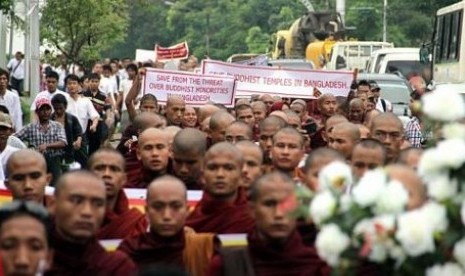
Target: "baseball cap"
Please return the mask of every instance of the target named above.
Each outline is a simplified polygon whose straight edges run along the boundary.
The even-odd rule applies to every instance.
[[[2,112],[0,112],[0,126],[9,127],[7,128],[12,128],[12,123],[11,119],[9,115]]]
[[[48,98],[42,97],[44,98],[39,98],[36,102],[36,110],[39,110],[42,106],[47,105],[51,107],[52,107],[51,102]]]

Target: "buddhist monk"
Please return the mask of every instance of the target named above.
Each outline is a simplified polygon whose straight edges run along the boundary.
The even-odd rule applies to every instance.
[[[296,172],[299,164],[304,155],[304,138],[297,130],[292,127],[286,127],[279,130],[273,137],[273,145],[271,151],[271,156],[274,169],[286,174],[291,178],[300,177],[300,174]]]
[[[394,114],[389,112],[385,112],[380,114],[373,118],[370,129],[371,137],[379,141],[385,145],[387,152],[387,162],[390,163],[395,162],[397,159],[403,142],[404,132],[402,121]]]
[[[365,109],[362,100],[355,98],[356,99],[352,99],[349,103],[349,107],[348,116],[349,121],[355,124],[362,124],[364,121],[364,117]]]
[[[244,104],[236,105],[235,110],[236,116],[236,120],[239,121],[243,122],[249,125],[250,128],[253,128],[255,124],[255,120],[252,108],[249,104],[242,103]]]
[[[45,188],[50,182],[52,178],[51,174],[47,173],[47,168],[46,161],[43,156],[43,155],[36,151],[31,149],[21,149],[21,150],[14,152],[7,161],[7,168],[9,172],[9,177],[5,181],[5,185],[12,193],[13,199],[20,200],[33,201],[42,205],[46,205]]]
[[[408,193],[409,197],[406,208],[410,210],[416,209],[422,206],[427,200],[425,186],[422,182],[421,178],[418,175],[413,169],[405,165],[397,164],[393,164],[386,167],[386,170],[391,180],[392,179],[401,182]]]
[[[247,235],[248,246],[237,249],[223,250],[222,254],[215,257],[210,268],[210,275],[293,275],[297,276],[304,275],[329,275],[330,269],[318,256],[314,247],[306,247],[296,229],[296,220],[292,215],[293,208],[288,206],[295,198],[295,183],[287,175],[277,172],[261,176],[252,186],[250,192],[250,211],[256,222],[256,228]]]
[[[203,161],[207,146],[206,135],[202,132],[196,129],[191,128],[187,128],[180,131],[174,138],[172,146],[172,156],[173,174],[184,182],[189,190],[202,190],[202,184],[200,180],[202,169]]]
[[[41,275],[51,268],[53,257],[53,249],[50,241],[51,235],[51,221],[45,208],[41,205],[34,202],[18,201],[14,201],[3,205],[0,209],[0,253],[2,260],[2,268],[1,275]]]
[[[209,117],[210,117],[215,113],[221,109],[212,104],[207,104],[202,106],[201,106],[198,111],[198,122],[201,123],[206,119]]]
[[[244,163],[242,169],[242,181],[241,185],[247,189],[251,186],[252,182],[256,180],[260,176],[264,173],[262,168],[263,162],[263,152],[259,146],[254,143],[250,141],[240,141],[234,145],[240,150],[242,154],[244,159]]]
[[[264,94],[260,96],[259,99],[261,101],[266,105],[267,109],[267,113],[268,115],[271,111],[271,106],[275,103],[275,99],[270,95],[268,94]]]
[[[252,102],[251,105],[253,112],[256,124],[258,124],[266,118],[267,112],[267,107],[265,103],[261,101],[254,101],[256,102]]]
[[[341,123],[334,126],[332,131],[328,136],[328,147],[334,149],[338,151],[348,160],[350,160],[354,146],[360,139],[360,132],[358,127],[354,124],[349,122],[344,122],[346,123]]]
[[[260,123],[259,128],[259,144],[262,149],[265,153],[265,156],[270,157],[271,147],[272,149],[273,140],[272,142],[273,137],[278,130],[287,126],[287,122],[284,120],[276,116],[271,116],[266,118]]]
[[[165,111],[167,111],[165,115],[168,123],[168,125],[173,125],[177,126],[182,127],[182,122],[184,115],[186,104],[184,99],[180,96],[170,96],[167,100],[166,107]]]
[[[237,121],[232,123],[226,128],[225,135],[225,141],[235,144],[238,142],[246,140],[247,141],[252,141],[253,139],[253,131],[251,127],[247,124],[241,121]]]
[[[319,184],[318,179],[319,173],[323,167],[334,161],[340,161],[345,162],[345,159],[343,155],[337,151],[333,149],[327,148],[320,148],[313,151],[307,156],[303,170],[306,177],[306,181],[305,182],[309,188],[315,191],[318,190]]]
[[[129,203],[123,188],[126,182],[125,166],[123,157],[120,153],[113,149],[103,148],[95,152],[88,161],[88,168],[101,178],[105,184],[106,192],[106,209],[103,223],[97,235],[97,239],[122,239],[128,236],[132,236],[146,231],[148,226],[148,222],[143,214],[136,208],[129,209]]]
[[[49,208],[55,220],[55,227],[52,239],[55,251],[53,263],[50,275],[129,275],[135,271],[135,265],[128,256],[121,252],[107,253],[95,237],[103,221],[106,205],[106,189],[103,181],[93,173],[85,171],[73,171],[65,174],[58,180],[54,194],[55,198]]]
[[[136,151],[137,157],[141,164],[139,173],[136,178],[126,185],[127,188],[146,188],[151,181],[157,177],[164,175],[168,172],[170,152],[169,145],[169,137],[167,133],[162,130],[154,128],[148,128],[141,133],[138,140],[137,150]]]
[[[337,103],[336,98],[333,94],[323,94],[318,98],[317,103],[317,107],[320,112],[322,120],[321,124],[325,124],[326,120],[332,116],[336,114],[337,107]],[[326,146],[326,142],[325,142],[323,133],[324,129],[320,128],[311,138],[311,148],[314,149]]]
[[[240,188],[243,159],[241,152],[233,145],[227,142],[224,142],[213,145],[207,152],[204,158],[204,169],[203,173],[204,191],[202,198],[188,218],[186,224],[198,232],[210,232],[219,234],[234,233],[246,233],[252,229],[254,224],[247,209],[247,201],[244,189]]]
[[[418,164],[420,160],[423,153],[423,149],[419,148],[410,147],[400,151],[397,163],[406,165],[415,170],[416,171],[418,167]]]
[[[150,232],[125,239],[117,249],[128,254],[139,267],[141,269],[149,265],[166,265],[178,267],[185,269],[191,275],[205,275],[208,266],[219,245],[219,241],[214,234],[209,233],[197,234],[192,229],[184,227],[188,213],[187,196],[186,188],[180,179],[170,176],[163,176],[152,182],[147,189],[146,206],[146,212],[150,222]]]
[[[350,162],[355,179],[360,179],[364,175],[366,171],[374,169],[378,167],[382,167],[386,162],[386,150],[383,144],[376,140],[369,138],[357,143],[354,147]]]
[[[209,125],[209,136],[211,141],[211,145],[215,144],[219,142],[225,141],[225,133],[226,129],[231,123],[235,121],[235,119],[232,115],[225,111],[220,110],[212,115]]]

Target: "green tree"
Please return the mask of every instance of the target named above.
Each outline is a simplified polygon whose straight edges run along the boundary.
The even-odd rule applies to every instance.
[[[7,13],[11,10],[13,4],[13,0],[0,0],[0,12],[2,12],[6,14]]]
[[[269,40],[269,35],[262,32],[261,28],[257,26],[253,26],[255,27],[251,27],[248,31],[248,35],[246,38],[246,42],[249,54],[250,53],[266,53]]]
[[[92,61],[100,58],[100,51],[107,49],[116,43],[125,39],[128,22],[128,15],[126,3],[122,0],[76,0],[72,1],[64,0],[48,0],[42,11],[41,26],[41,35],[43,39],[59,49],[68,60],[72,62],[81,61],[87,64]]]

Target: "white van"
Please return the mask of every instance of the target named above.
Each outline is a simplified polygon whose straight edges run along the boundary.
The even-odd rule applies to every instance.
[[[405,76],[413,71],[420,73],[422,66],[420,62],[419,48],[391,48],[389,49],[384,49],[373,52],[367,63],[365,73],[395,73],[399,72]]]
[[[393,43],[374,41],[345,41],[341,42],[336,42],[333,46],[331,52],[330,59],[326,65],[326,69],[331,70],[350,70],[357,69],[362,70],[366,67],[366,63],[372,54],[372,53],[378,50],[388,48],[392,48],[394,47]]]

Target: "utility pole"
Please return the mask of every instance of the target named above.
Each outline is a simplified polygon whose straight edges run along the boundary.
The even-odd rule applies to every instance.
[[[39,48],[40,44],[39,37],[39,13],[38,0],[25,0],[25,20],[26,24],[25,33],[25,56],[24,60],[25,64],[24,89],[25,93],[29,93],[30,96],[33,97],[39,92],[40,82],[40,55]]]
[[[2,12],[0,12],[0,68],[6,68],[7,63],[6,56],[6,41],[7,34],[6,36],[7,22],[6,17],[8,16]]]
[[[387,12],[388,0],[384,0],[383,9],[383,42],[386,42],[387,40]]]

